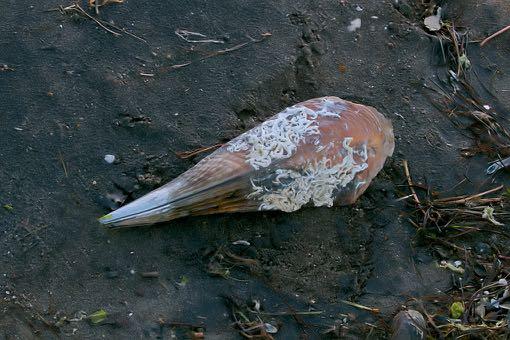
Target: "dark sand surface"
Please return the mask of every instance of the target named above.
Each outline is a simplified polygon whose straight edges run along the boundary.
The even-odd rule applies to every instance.
[[[409,297],[430,294],[450,288],[450,273],[438,267],[431,248],[415,245],[415,229],[407,222],[405,201],[395,202],[395,198],[408,194],[400,161],[408,159],[414,179],[452,194],[476,192],[488,185],[484,170],[489,159],[482,156],[464,159],[458,151],[471,140],[432,105],[422,85],[446,74],[446,68],[438,60],[435,41],[424,32],[419,6],[410,1],[396,9],[392,1],[308,1],[304,0],[214,1],[129,1],[100,9],[100,17],[144,39],[146,43],[125,33],[116,37],[86,18],[45,11],[69,3],[54,1],[5,1],[0,2],[0,62],[9,68],[0,71],[0,204],[12,207],[0,211],[0,339],[59,338],[171,338],[171,327],[160,327],[158,319],[204,326],[207,339],[240,339],[223,296],[234,296],[241,301],[259,300],[266,312],[322,310],[322,315],[300,317],[303,322],[288,316],[264,320],[280,326],[276,339],[321,338],[321,332],[348,312],[355,316],[348,333],[351,338],[364,337],[370,329],[364,322],[384,325]],[[174,153],[223,143],[291,104],[327,94],[373,106],[393,121],[397,151],[363,197],[352,207],[306,209],[293,213],[258,213],[185,218],[156,226],[113,231],[98,225],[97,218],[114,206],[107,194],[128,194],[129,201],[180,175],[204,156],[181,160]],[[493,94],[483,93],[488,104],[508,115],[510,108],[510,34],[505,34],[483,49],[474,44],[468,54],[481,82],[489,84]],[[471,28],[473,37],[480,39],[507,24],[510,11],[505,1],[456,1],[446,3],[446,14]],[[256,259],[260,265],[252,271],[237,267],[230,268],[228,278],[208,274],[211,250],[229,246],[238,254]],[[54,323],[65,317],[70,320],[82,311],[89,314],[100,309],[108,310],[110,323],[96,326],[84,321]],[[177,28],[198,32],[225,43],[188,43],[173,33]],[[228,53],[201,60],[204,55],[256,39],[269,32],[271,36]],[[378,316],[341,303],[345,299],[382,309]],[[350,21],[361,17],[362,27],[355,32],[347,31]],[[140,273],[158,270],[159,278],[143,278]],[[230,246],[236,240],[248,240],[250,247]],[[114,165],[102,160],[107,153],[117,156]],[[494,181],[508,182],[507,174],[499,174]],[[170,66],[191,62],[188,66],[174,69]],[[374,338],[387,332],[375,329]]]

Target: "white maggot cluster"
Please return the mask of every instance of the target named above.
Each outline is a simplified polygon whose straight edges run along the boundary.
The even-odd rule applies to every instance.
[[[291,157],[306,136],[315,135],[320,133],[316,119],[320,116],[340,118],[340,114],[333,109],[335,104],[332,100],[323,99],[322,106],[319,111],[314,111],[305,107],[300,105],[296,105],[286,109],[278,114],[273,118],[265,122],[228,143],[227,150],[230,152],[247,151],[246,160],[255,170],[269,166],[276,159],[283,159]]]
[[[323,206],[331,207],[334,202],[334,190],[344,187],[353,180],[356,174],[364,170],[368,167],[367,161],[366,146],[361,150],[355,151],[350,145],[352,138],[345,138],[343,142],[343,148],[345,152],[341,163],[334,165],[330,159],[324,158],[317,162],[307,164],[300,172],[289,169],[280,169],[276,170],[276,176],[272,183],[276,186],[269,189],[262,186],[257,186],[252,180],[253,191],[247,198],[258,200],[262,202],[258,210],[279,210],[287,212],[295,211],[299,209],[304,205],[311,201],[316,207]],[[354,154],[360,155],[362,161],[357,164],[354,158]]]

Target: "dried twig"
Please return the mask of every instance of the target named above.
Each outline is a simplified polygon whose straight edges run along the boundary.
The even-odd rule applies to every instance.
[[[421,203],[418,197],[414,188],[414,185],[411,178],[407,160],[403,160],[403,165],[405,174],[409,187],[411,191],[411,194],[416,204],[420,206],[422,204]]]
[[[92,20],[102,28],[108,32],[116,36],[120,36],[121,34],[112,30],[105,26],[105,25],[102,20],[97,19],[90,15],[77,4],[74,4],[63,8],[62,10],[65,12],[73,11],[78,13]]]
[[[68,176],[67,168],[62,155],[60,151],[59,154],[59,158],[65,174],[65,177],[69,177]]]
[[[494,38],[507,31],[510,30],[510,25],[509,25],[505,27],[496,32],[483,40],[480,44],[480,46],[484,46],[486,44],[491,40]]]
[[[108,32],[115,36],[121,36],[123,33],[143,42],[146,43],[148,42],[146,40],[130,32],[125,29],[103,20],[96,18],[85,11],[79,4],[75,4],[65,7],[60,7],[60,11],[63,13],[75,12],[95,22],[99,26]]]
[[[178,29],[174,31],[176,35],[187,42],[194,43],[219,43],[223,44],[224,42],[223,40],[209,39],[208,39],[206,35],[199,33],[181,29]],[[189,37],[195,37],[204,38],[202,39],[192,39]]]
[[[342,303],[364,310],[374,313],[379,313],[380,311],[380,309],[371,307],[369,307],[353,302],[345,300],[340,300]]]
[[[263,41],[267,38],[271,36],[272,34],[268,32],[262,33],[260,39],[255,39],[248,36],[249,41],[236,45],[232,47],[228,48],[222,50],[214,51],[202,57],[195,61],[188,61],[181,64],[177,64],[166,67],[161,68],[161,71],[164,72],[185,67],[186,67],[197,61],[201,61],[220,55],[226,54],[235,51],[252,44],[259,43]]]
[[[220,143],[219,143],[214,145],[206,147],[200,148],[190,151],[176,152],[176,156],[182,159],[187,159],[191,157],[195,156],[201,153],[213,150],[222,146],[224,144]]]

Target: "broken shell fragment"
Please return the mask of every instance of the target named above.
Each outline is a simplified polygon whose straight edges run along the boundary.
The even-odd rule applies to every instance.
[[[306,206],[327,206],[352,204],[367,188],[371,181],[382,168],[387,157],[393,155],[394,139],[391,122],[374,108],[333,97],[323,97],[305,101],[288,108],[234,139],[167,184],[101,218],[100,223],[112,226],[124,226],[145,225],[166,221],[185,216],[264,210],[276,210],[291,212]]]

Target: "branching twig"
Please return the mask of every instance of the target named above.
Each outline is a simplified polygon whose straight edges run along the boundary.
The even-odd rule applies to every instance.
[[[267,32],[261,34],[261,38],[255,39],[248,37],[250,40],[246,42],[239,44],[229,48],[212,52],[202,57],[197,60],[192,60],[181,64],[177,64],[166,67],[161,68],[161,71],[164,72],[181,68],[186,67],[197,61],[201,61],[217,56],[229,53],[235,51],[252,44],[259,43],[263,41],[267,38],[271,36],[271,33]]]

